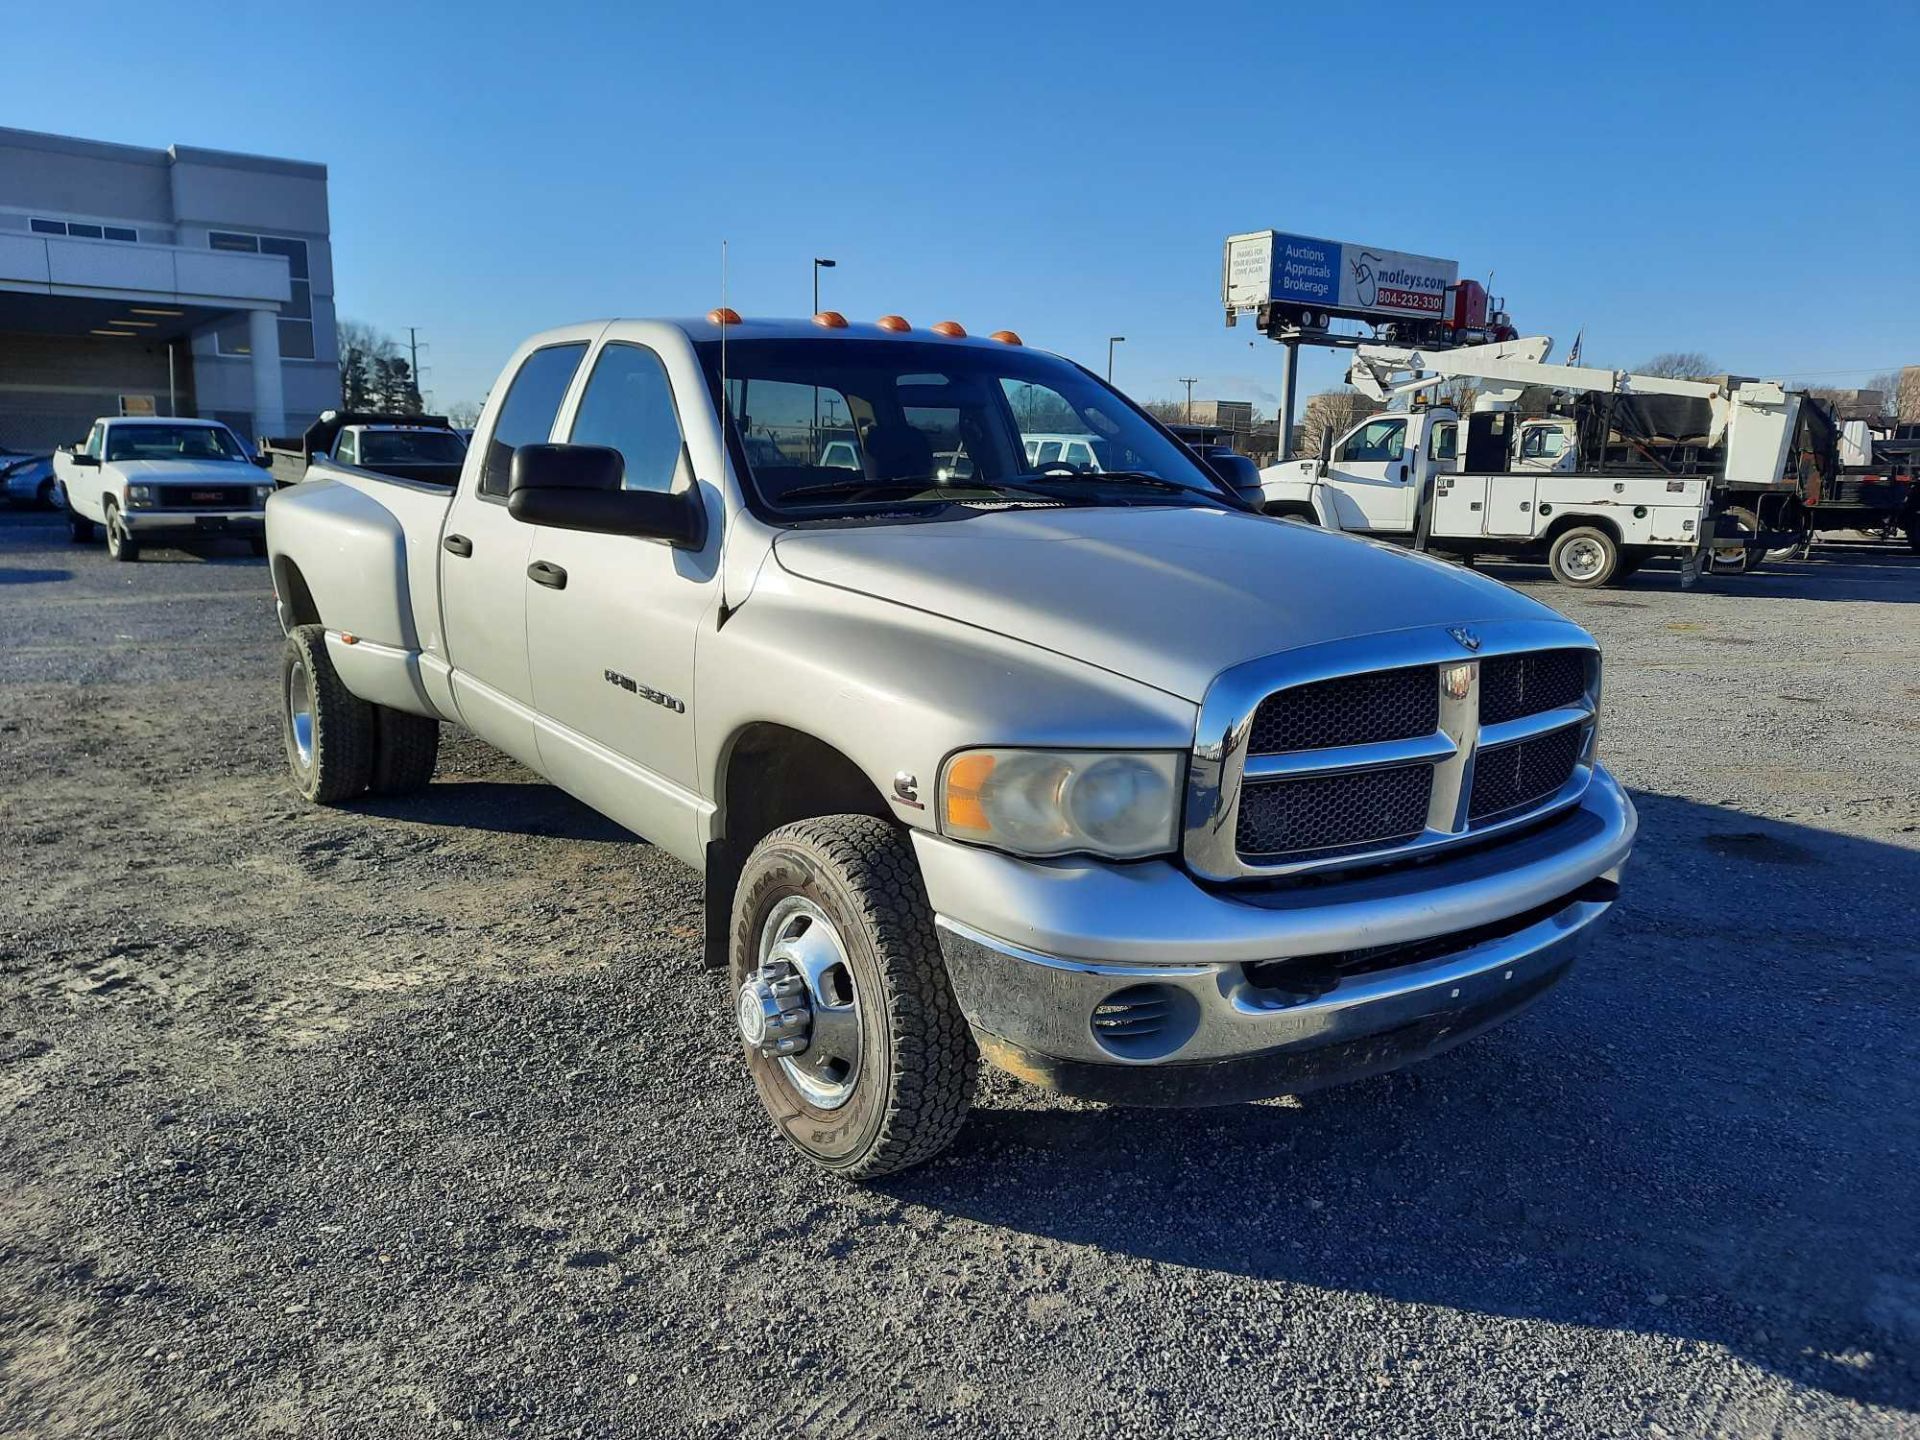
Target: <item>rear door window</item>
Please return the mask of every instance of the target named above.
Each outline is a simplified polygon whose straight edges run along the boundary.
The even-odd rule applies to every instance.
[[[559,409],[587,348],[586,341],[544,347],[528,357],[514,376],[490,436],[478,487],[480,495],[504,499],[509,491],[513,450],[521,445],[545,443],[550,439]]]

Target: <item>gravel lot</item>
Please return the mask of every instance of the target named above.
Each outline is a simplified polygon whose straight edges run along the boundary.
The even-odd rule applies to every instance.
[[[0,517],[0,1130],[0,1430],[13,1435],[953,1435],[1810,1436],[1920,1434],[1920,947],[1920,558],[1865,544],[1683,593],[1670,569],[1593,596],[1554,589],[1536,569],[1501,572],[1599,633],[1609,657],[1605,752],[1640,800],[1643,835],[1618,919],[1574,977],[1524,1018],[1420,1068],[1299,1100],[1175,1115],[1081,1106],[991,1076],[960,1144],[935,1165],[866,1190],[825,1181],[776,1146],[735,1050],[723,980],[697,967],[699,896],[692,876],[469,737],[452,738],[426,797],[334,813],[299,807],[284,782],[273,697],[279,644],[264,567],[236,549],[114,566],[45,517]]]

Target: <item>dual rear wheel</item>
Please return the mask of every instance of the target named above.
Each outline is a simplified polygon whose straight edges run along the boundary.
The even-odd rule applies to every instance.
[[[345,689],[327,653],[324,627],[309,624],[290,631],[282,656],[283,739],[294,784],[306,800],[325,805],[340,805],[364,793],[391,795],[417,790],[430,782],[437,760],[439,725],[434,720],[366,702]]]

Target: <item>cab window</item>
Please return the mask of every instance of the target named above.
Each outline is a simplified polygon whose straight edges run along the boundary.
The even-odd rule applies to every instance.
[[[1429,458],[1436,461],[1451,461],[1457,457],[1457,445],[1458,425],[1449,423],[1435,425],[1430,439],[1429,450]]]
[[[337,463],[351,465],[356,463],[356,437],[351,431],[340,435],[335,445],[334,458]]]
[[[1562,454],[1565,446],[1565,436],[1560,430],[1546,427],[1532,427],[1523,434],[1521,455],[1526,458],[1555,458]]]
[[[1390,462],[1400,460],[1403,452],[1406,423],[1403,419],[1369,421],[1343,443],[1339,460],[1352,462],[1385,461]]]
[[[509,490],[513,449],[521,445],[548,442],[560,406],[587,348],[585,341],[544,347],[528,357],[514,377],[490,435],[478,489],[483,496],[504,498]]]
[[[85,454],[97,458],[102,454],[104,426],[96,423],[91,430],[83,448]]]
[[[669,379],[656,353],[639,345],[617,342],[606,345],[597,360],[580,403],[569,438],[573,444],[605,446],[620,451],[624,462],[623,489],[667,492],[673,486],[682,446],[682,435]]]

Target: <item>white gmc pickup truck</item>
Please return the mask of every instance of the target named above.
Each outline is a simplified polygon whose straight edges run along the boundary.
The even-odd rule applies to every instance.
[[[748,322],[722,309],[699,321],[586,323],[530,339],[493,389],[462,472],[448,487],[323,462],[266,506],[271,572],[285,632],[283,728],[295,785],[321,804],[417,788],[432,776],[439,722],[456,721],[705,874],[708,960],[728,967],[746,1062],[773,1122],[813,1162],[852,1179],[926,1160],[954,1139],[969,1105],[978,1055],[1035,1084],[1126,1104],[1217,1104],[1289,1092],[1381,1071],[1451,1046],[1514,1014],[1556,982],[1613,903],[1636,828],[1631,802],[1596,760],[1601,658],[1586,632],[1512,590],[1425,556],[1261,516],[1135,405],[1074,363],[948,323]],[[1040,461],[1025,441],[1060,433],[1093,437],[1087,462]],[[824,461],[820,416],[857,438],[857,469]]]
[[[259,463],[226,425],[216,421],[182,418],[109,417],[96,420],[82,446],[56,451],[54,462],[74,542],[93,540],[97,526],[104,531],[108,553],[116,561],[137,562],[144,542],[232,536],[246,537],[258,553],[264,553],[263,506],[274,486],[255,466]]]

